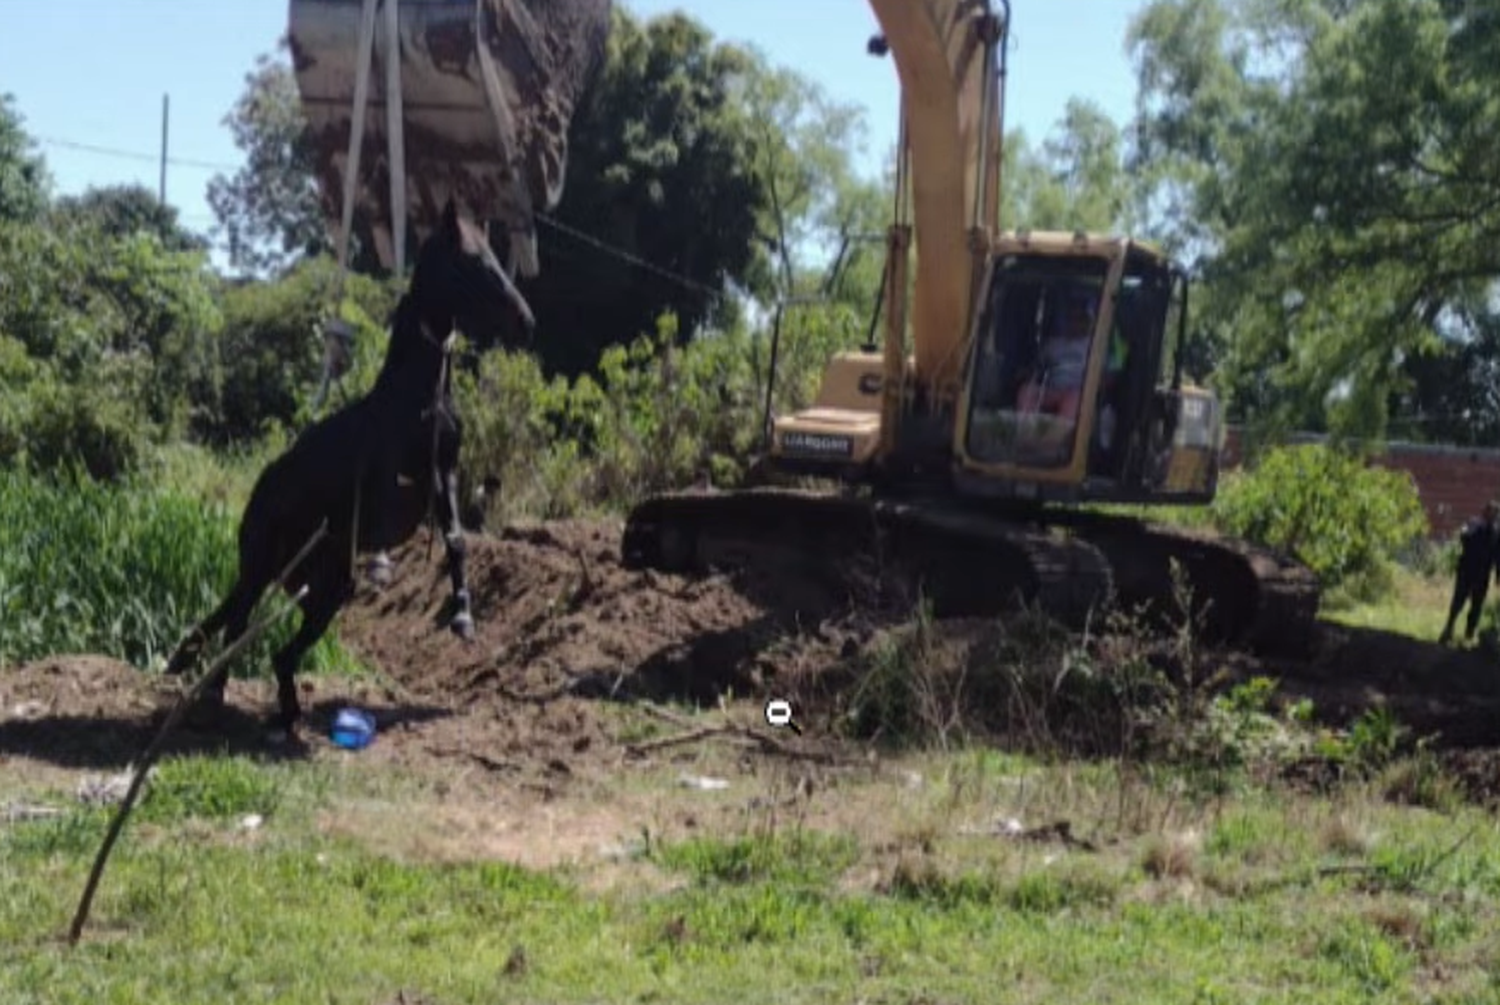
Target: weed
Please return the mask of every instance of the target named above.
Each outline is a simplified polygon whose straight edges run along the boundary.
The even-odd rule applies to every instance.
[[[858,853],[857,845],[851,837],[804,830],[753,835],[727,841],[713,838],[701,838],[656,848],[656,861],[663,867],[688,873],[699,883],[720,883],[741,884],[768,881],[805,886],[821,886],[855,861]]]
[[[1338,813],[1328,818],[1320,830],[1319,843],[1324,850],[1340,856],[1357,856],[1367,854],[1373,843],[1369,833],[1344,813]]]
[[[1345,920],[1334,928],[1320,943],[1319,954],[1336,963],[1355,979],[1366,994],[1380,994],[1390,989],[1407,974],[1412,965],[1409,954],[1399,948],[1375,926],[1363,920]]]
[[[1464,799],[1460,785],[1444,768],[1435,755],[1425,748],[1410,756],[1390,764],[1380,772],[1380,784],[1382,792],[1388,800],[1401,804],[1423,807],[1441,812],[1452,812]]]
[[[925,597],[918,597],[911,622],[877,639],[864,657],[851,692],[844,701],[844,729],[853,736],[881,741],[893,749],[933,745],[946,749],[951,731],[962,721],[962,672],[955,683],[952,667],[939,658],[931,604]]]
[[[1174,879],[1191,878],[1198,873],[1197,861],[1202,842],[1198,834],[1191,832],[1182,832],[1155,836],[1146,843],[1141,859],[1141,869],[1149,876],[1155,879],[1169,878]]]
[[[157,767],[146,796],[140,807],[140,818],[157,822],[169,822],[198,817],[209,819],[235,818],[249,814],[269,815],[279,807],[281,795],[280,787],[267,770],[244,758],[182,757],[163,760]]]

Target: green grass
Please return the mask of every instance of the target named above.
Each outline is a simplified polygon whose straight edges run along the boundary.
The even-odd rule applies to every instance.
[[[1389,594],[1376,601],[1335,606],[1325,605],[1324,617],[1331,621],[1356,627],[1375,628],[1429,641],[1437,640],[1445,623],[1452,587],[1452,577],[1423,574],[1398,567],[1393,574],[1393,587]],[[1494,624],[1496,611],[1495,601],[1492,596],[1482,625]]]
[[[1334,803],[1272,790],[1201,811],[1187,831],[1116,832],[1097,855],[959,834],[950,826],[955,794],[944,784],[902,806],[890,792],[866,793],[891,813],[854,830],[788,825],[716,833],[655,845],[627,866],[642,881],[597,887],[580,867],[543,873],[492,861],[445,864],[378,856],[357,840],[322,837],[318,814],[369,798],[416,799],[323,764],[280,766],[242,760],[169,760],[114,855],[83,944],[73,951],[59,944],[107,817],[99,810],[0,830],[0,999],[9,1003],[333,1002],[384,1005],[404,990],[426,1002],[1049,1002],[1477,1002],[1497,1000],[1496,898],[1500,895],[1500,835],[1478,810],[1447,816],[1390,806],[1361,791]],[[1123,782],[1111,773],[1048,767],[1031,813],[1082,811],[1082,800],[1114,801]],[[916,811],[927,838],[893,842],[889,825],[899,812]],[[253,811],[267,820],[252,836],[237,830],[239,817]],[[869,783],[851,783],[837,799],[855,799]],[[1330,863],[1363,870],[1345,875],[1318,872]]]
[[[166,656],[190,627],[216,605],[232,581],[237,566],[236,527],[238,511],[168,488],[110,485],[83,478],[47,479],[12,470],[0,473],[0,653],[0,667],[57,653],[96,653],[146,668]],[[306,666],[313,671],[351,670],[356,665],[331,632],[311,653]],[[251,647],[239,667],[261,665],[295,628],[295,619],[285,619]]]

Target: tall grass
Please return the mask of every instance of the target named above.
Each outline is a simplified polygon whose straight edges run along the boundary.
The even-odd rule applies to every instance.
[[[43,477],[20,471],[0,472],[0,666],[60,653],[97,652],[145,668],[165,658],[188,628],[216,605],[233,580],[237,565],[235,518],[223,505],[202,502],[169,489],[105,484],[75,474]],[[249,649],[238,669],[260,665],[288,636],[296,619],[286,619]],[[308,668],[327,671],[353,665],[330,634],[309,657]]]

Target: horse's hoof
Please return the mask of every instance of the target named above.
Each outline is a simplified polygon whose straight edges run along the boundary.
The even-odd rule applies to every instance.
[[[221,695],[204,695],[187,706],[180,721],[187,728],[195,730],[210,730],[221,724],[225,706],[224,699]]]
[[[472,616],[466,613],[459,613],[450,624],[451,630],[464,641],[472,641],[475,636],[475,628]]]
[[[379,589],[384,589],[392,583],[394,577],[393,570],[393,564],[388,556],[381,554],[370,559],[366,566],[366,578],[369,583]]]

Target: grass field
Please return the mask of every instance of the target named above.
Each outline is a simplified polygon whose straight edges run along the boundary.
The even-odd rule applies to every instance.
[[[0,827],[0,1000],[10,1003],[228,1002],[447,1003],[531,1002],[1416,1002],[1500,1002],[1500,835],[1489,815],[1436,798],[1436,809],[1391,804],[1394,773],[1324,799],[1279,787],[1253,787],[1225,797],[1192,799],[1168,775],[1151,780],[1107,766],[1043,765],[985,751],[927,756],[814,775],[762,763],[749,771],[707,748],[676,762],[632,767],[523,807],[516,796],[367,766],[336,750],[299,766],[210,757],[168,760],[113,858],[82,946],[60,944],[105,824],[102,810]],[[36,800],[63,778],[16,774],[0,762],[0,786]],[[687,791],[677,780],[682,772],[723,775],[724,791]],[[1039,831],[1029,840],[1005,834],[1006,824]],[[1057,838],[1058,820],[1087,848]]]
[[[1394,589],[1390,595],[1376,602],[1336,607],[1325,612],[1324,617],[1330,621],[1360,627],[1376,628],[1434,642],[1443,630],[1453,586],[1451,578],[1434,575],[1426,575],[1401,569],[1394,574]],[[1497,611],[1496,590],[1492,590],[1480,628],[1495,625]],[[1462,632],[1463,622],[1461,618],[1457,629]]]

